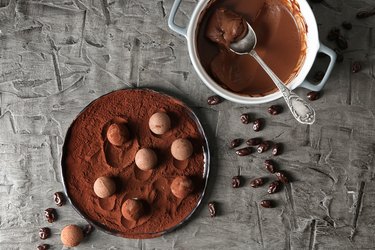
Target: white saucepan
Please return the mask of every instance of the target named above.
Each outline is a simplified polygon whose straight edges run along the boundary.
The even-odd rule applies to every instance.
[[[320,42],[318,32],[316,20],[310,7],[306,0],[296,0],[299,5],[301,14],[306,22],[308,29],[306,36],[306,43],[307,47],[306,52],[306,56],[298,74],[295,77],[288,85],[289,89],[294,89],[298,87],[302,87],[314,91],[320,91],[326,83],[333,69],[336,59],[336,53],[331,49],[325,46]],[[202,80],[212,91],[226,99],[237,103],[248,104],[258,104],[272,101],[282,97],[282,94],[278,91],[268,95],[260,97],[253,97],[236,94],[225,89],[213,80],[207,73],[201,64],[198,55],[196,35],[198,31],[199,19],[202,13],[205,9],[210,0],[200,0],[197,4],[192,14],[187,27],[181,27],[177,25],[174,20],[182,0],[175,0],[171,10],[168,22],[169,27],[174,31],[183,36],[187,39],[188,51],[193,65],[197,73]],[[318,52],[324,53],[330,57],[330,62],[325,74],[321,82],[317,84],[313,84],[305,79],[313,65]]]

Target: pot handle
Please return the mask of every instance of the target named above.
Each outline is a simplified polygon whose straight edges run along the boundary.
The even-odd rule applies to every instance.
[[[313,84],[308,81],[309,80],[304,80],[304,82],[299,86],[313,91],[320,91],[325,85],[333,69],[334,65],[336,61],[336,53],[331,49],[327,47],[321,43],[318,52],[324,53],[330,57],[330,62],[327,69],[325,74],[323,78],[319,84]]]
[[[176,24],[175,21],[175,17],[179,8],[180,4],[181,4],[182,0],[175,0],[172,6],[170,14],[168,20],[168,24],[169,28],[173,30],[175,32],[185,37],[186,39],[187,35],[187,29],[186,27],[182,27]]]

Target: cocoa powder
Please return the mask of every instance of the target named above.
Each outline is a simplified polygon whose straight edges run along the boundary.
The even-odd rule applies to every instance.
[[[176,100],[151,90],[121,90],[113,92],[94,101],[80,114],[70,127],[66,136],[62,159],[64,179],[68,195],[74,205],[84,216],[95,224],[117,235],[130,238],[147,238],[156,237],[179,223],[193,211],[201,196],[204,185],[204,157],[203,150],[204,140],[196,124],[185,107]],[[137,198],[143,200],[147,205],[147,213],[136,222],[126,220],[121,213],[121,205],[128,198]],[[142,147],[152,148],[158,155],[158,165],[154,170],[142,171],[134,163],[135,153]],[[106,130],[113,122],[126,124],[130,135],[130,140],[123,145],[118,147],[109,143],[106,138]],[[192,142],[194,149],[193,155],[187,161],[178,161],[173,158],[170,152],[170,147],[173,141],[178,138],[187,138]],[[194,192],[182,200],[177,198],[171,193],[170,185],[175,176],[188,176],[194,181]],[[159,111],[166,112],[171,119],[172,127],[168,132],[162,135],[156,135],[151,132],[148,126],[149,117]],[[115,194],[107,198],[102,199],[96,196],[93,190],[93,185],[96,179],[102,176],[110,176],[116,181],[117,190]]]

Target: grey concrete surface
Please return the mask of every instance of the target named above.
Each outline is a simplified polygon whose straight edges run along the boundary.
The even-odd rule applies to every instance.
[[[147,240],[132,240],[119,238],[97,231],[76,249],[325,249],[375,249],[375,184],[374,180],[375,132],[375,77],[374,73],[375,45],[375,16],[362,20],[354,18],[358,10],[374,6],[374,0],[325,0],[321,3],[310,3],[316,16],[322,41],[332,48],[336,45],[325,40],[330,27],[339,26],[344,19],[353,23],[352,31],[342,31],[349,42],[349,49],[344,52],[344,62],[336,66],[321,98],[313,103],[318,115],[316,125],[306,126],[297,124],[288,112],[271,118],[266,111],[269,104],[252,106],[238,105],[227,101],[211,107],[206,104],[207,97],[212,94],[202,83],[190,63],[184,39],[173,33],[167,28],[167,19],[173,0],[48,0],[32,1],[0,0],[0,241],[0,250],[35,249],[40,242],[37,231],[41,226],[51,226],[53,236],[44,242],[56,249],[63,249],[59,235],[63,226],[70,223],[86,224],[69,205],[58,208],[59,220],[55,223],[48,225],[43,215],[43,209],[54,206],[52,194],[63,189],[60,174],[61,149],[66,131],[73,119],[90,101],[113,90],[132,87],[153,87],[181,98],[195,108],[207,131],[212,149],[211,177],[208,192],[201,208],[190,222],[179,230],[159,238]],[[255,134],[250,127],[239,123],[239,114],[247,112],[266,119],[266,128],[256,135],[285,144],[284,153],[274,159],[294,180],[280,192],[271,196],[277,203],[277,208],[263,209],[258,205],[260,200],[267,196],[265,188],[253,189],[247,184],[239,189],[231,189],[231,177],[239,171],[248,180],[257,176],[268,176],[261,164],[269,154],[256,155],[240,158],[227,148],[227,142],[236,137],[250,138]],[[185,24],[197,1],[184,0],[177,20]],[[209,217],[206,205],[211,199],[219,203],[219,216],[213,219]],[[350,69],[352,61],[360,61],[364,68],[354,75]],[[305,96],[307,90],[299,89],[298,93]],[[274,102],[282,104],[282,99]]]

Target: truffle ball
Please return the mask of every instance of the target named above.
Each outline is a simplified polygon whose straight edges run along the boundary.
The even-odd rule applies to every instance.
[[[167,132],[171,127],[171,122],[169,117],[166,113],[162,112],[157,112],[152,115],[149,120],[149,127],[152,132],[158,135],[161,135]]]
[[[64,227],[62,231],[61,232],[61,240],[65,247],[73,247],[79,245],[82,240],[83,240],[84,236],[82,230],[79,226],[75,225],[69,225],[65,227]]]
[[[170,188],[171,186],[171,191],[175,197],[182,199],[188,196],[193,191],[194,187],[193,183],[191,179],[185,176],[177,176],[172,182]]]
[[[157,156],[155,152],[151,149],[147,148],[143,148],[139,150],[138,151],[135,156],[135,162],[138,168],[145,171],[153,169],[156,166],[157,162]]]
[[[93,188],[96,195],[101,198],[106,198],[110,196],[115,193],[116,189],[116,185],[112,178],[103,176],[104,177],[99,177],[94,183],[94,184]]]
[[[121,211],[121,212],[125,219],[132,221],[136,221],[141,217],[142,217],[145,212],[145,210],[144,205],[142,201],[137,199],[128,199],[122,204]]]
[[[187,139],[178,139],[174,141],[171,146],[171,152],[174,158],[181,161],[188,159],[192,154],[193,152],[193,147],[191,142]]]
[[[121,146],[122,145],[129,140],[129,133],[128,129],[125,124],[120,124],[114,123],[110,125],[107,130],[107,138],[109,142],[113,145],[117,146]]]

